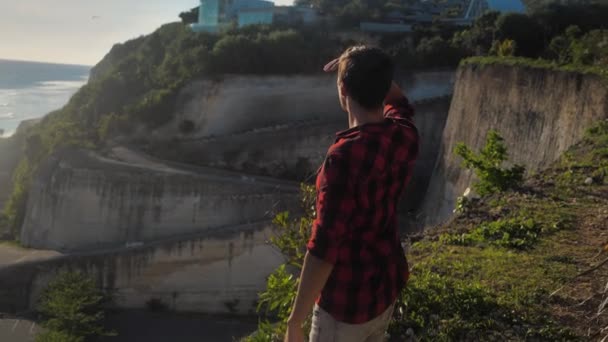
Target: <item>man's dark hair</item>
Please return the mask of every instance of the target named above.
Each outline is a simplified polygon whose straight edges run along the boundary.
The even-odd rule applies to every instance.
[[[375,109],[381,107],[384,99],[390,88],[393,80],[394,65],[390,57],[379,48],[363,46],[355,46],[346,50],[340,57],[338,73],[339,80],[343,82],[344,86],[350,97],[365,109]]]

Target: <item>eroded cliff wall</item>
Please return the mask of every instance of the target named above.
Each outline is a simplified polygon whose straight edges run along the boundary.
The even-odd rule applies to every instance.
[[[314,75],[280,76],[225,76],[219,80],[201,80],[191,83],[181,91],[170,123],[154,132],[145,132],[143,139],[167,141],[174,139],[222,136],[249,131],[254,129],[305,121],[318,120],[326,122],[345,120],[345,114],[339,106],[335,75],[319,74]],[[397,80],[404,88],[409,97],[414,101],[448,95],[452,92],[454,71],[423,71],[398,75]]]
[[[599,120],[608,117],[608,88],[605,81],[598,76],[526,67],[465,65],[458,70],[453,98],[443,134],[438,158],[425,199],[423,211],[427,225],[440,223],[451,215],[456,199],[473,182],[473,174],[460,168],[461,159],[453,154],[456,143],[463,142],[477,151],[484,146],[487,132],[491,129],[497,129],[504,138],[512,161],[524,165],[529,172],[544,168],[554,161],[566,150],[581,139],[586,129]]]
[[[22,227],[21,242],[27,247],[56,249],[66,251],[92,250],[158,240],[187,234],[200,233],[210,229],[227,227],[266,220],[280,210],[296,210],[298,206],[298,184],[293,183],[209,169],[192,168],[166,164],[125,149],[114,152],[122,156],[123,160],[103,158],[91,152],[70,149],[64,151],[49,159],[35,179],[30,190],[26,216]]]
[[[262,223],[215,230],[137,247],[55,257],[41,261],[20,263],[0,268],[0,312],[24,312],[33,308],[41,292],[53,278],[62,272],[71,271],[83,272],[96,280],[99,286],[113,295],[113,304],[120,308],[145,309],[150,302],[160,303],[170,310],[185,312],[244,314],[254,314],[258,293],[265,289],[266,277],[284,261],[280,252],[266,242],[272,231],[268,223]]]
[[[155,146],[150,152],[159,154],[165,158],[177,158],[182,162],[248,172],[282,178],[313,181],[317,170],[323,162],[328,147],[334,142],[336,133],[347,128],[347,121],[343,118],[337,121],[315,120],[296,122],[222,136],[178,140]],[[441,135],[447,116],[450,100],[449,96],[414,102],[416,113],[414,119],[421,136],[421,152],[412,181],[406,192],[406,210],[414,210],[419,207],[427,187],[437,157]]]

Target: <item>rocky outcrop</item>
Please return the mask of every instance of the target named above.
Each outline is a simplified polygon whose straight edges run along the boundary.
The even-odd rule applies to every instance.
[[[473,174],[460,168],[461,160],[452,152],[457,142],[463,142],[477,151],[484,145],[487,132],[491,129],[497,129],[505,139],[512,162],[522,164],[531,172],[544,168],[554,161],[565,151],[583,137],[585,130],[600,119],[608,117],[608,88],[605,81],[598,76],[526,67],[465,65],[458,70],[453,98],[443,134],[438,158],[425,199],[423,211],[427,225],[440,223],[451,215],[456,200],[473,181]]]

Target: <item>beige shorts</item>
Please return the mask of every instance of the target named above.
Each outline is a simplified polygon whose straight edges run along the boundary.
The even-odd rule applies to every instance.
[[[386,331],[391,320],[395,304],[392,304],[388,309],[379,316],[368,322],[361,324],[349,324],[337,321],[328,313],[316,304],[313,311],[312,325],[309,340],[311,342],[384,342],[386,339]]]

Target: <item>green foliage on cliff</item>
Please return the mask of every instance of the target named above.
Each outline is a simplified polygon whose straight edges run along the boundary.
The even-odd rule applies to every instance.
[[[474,171],[479,180],[472,185],[479,195],[487,195],[492,193],[504,191],[518,187],[522,183],[525,170],[522,166],[516,165],[510,168],[503,168],[503,164],[507,161],[508,155],[504,140],[497,131],[492,130],[487,134],[486,144],[479,153],[475,153],[468,147],[462,143],[457,144],[454,151],[457,155],[463,158],[463,166]]]
[[[287,321],[291,313],[293,301],[296,295],[298,283],[298,276],[301,271],[306,250],[305,246],[311,232],[312,225],[315,215],[315,206],[316,192],[313,186],[301,184],[301,204],[304,214],[295,218],[291,218],[289,213],[285,212],[278,214],[273,221],[276,228],[275,234],[271,239],[271,243],[285,256],[285,263],[269,276],[266,290],[259,294],[258,311],[262,316],[275,318],[276,323],[270,323],[267,319],[261,320],[256,332],[244,340],[244,342],[257,342],[282,341],[286,328]],[[310,327],[310,320],[305,326]]]
[[[38,342],[66,341],[75,342],[85,341],[90,338],[114,335],[105,330],[103,326],[104,312],[101,305],[108,299],[96,286],[95,281],[79,273],[61,273],[51,282],[42,294],[38,310],[44,317],[43,325],[47,330],[36,337]]]

